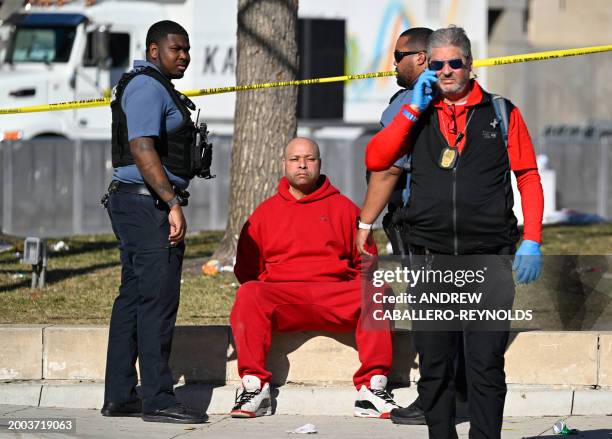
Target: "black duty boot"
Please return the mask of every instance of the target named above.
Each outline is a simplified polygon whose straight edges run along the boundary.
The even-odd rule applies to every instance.
[[[426,422],[424,412],[420,405],[420,401],[418,397],[413,403],[408,406],[404,408],[393,409],[390,413],[390,418],[394,424],[414,425],[426,425]]]
[[[142,413],[142,400],[137,400],[132,402],[126,403],[121,403],[105,402],[101,410],[101,414],[106,417],[140,417]]]
[[[182,424],[198,424],[206,422],[208,418],[206,414],[197,413],[186,408],[181,404],[176,404],[176,405],[161,409],[142,413],[142,419],[147,422],[177,423]]]

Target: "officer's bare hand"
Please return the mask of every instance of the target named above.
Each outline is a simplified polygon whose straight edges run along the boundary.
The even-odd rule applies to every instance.
[[[370,234],[370,230],[358,229],[356,239],[356,244],[359,254],[363,256],[367,256],[372,257],[370,256],[374,256],[366,250],[366,245],[368,238]]]
[[[176,203],[170,210],[168,218],[170,226],[169,242],[173,245],[180,243],[184,239],[186,232],[187,226],[185,218],[180,205]]]

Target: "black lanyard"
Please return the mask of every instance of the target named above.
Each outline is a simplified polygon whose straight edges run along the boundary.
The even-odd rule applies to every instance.
[[[438,166],[443,169],[455,169],[458,162],[458,145],[459,143],[465,135],[470,122],[476,110],[472,109],[469,116],[463,131],[457,135],[454,146],[450,146],[449,142],[444,137],[440,130],[440,122],[436,109],[436,122],[438,126],[434,129],[438,134],[443,144],[448,145],[443,148],[440,154],[438,162]]]
[[[475,112],[475,108],[470,111],[469,116],[463,131],[459,133],[456,137],[454,145],[451,146],[442,133],[439,128],[440,124],[438,115],[436,110],[436,118],[438,123],[437,132],[443,144],[447,145],[448,148],[452,148],[456,149],[461,140],[465,137],[469,124]]]

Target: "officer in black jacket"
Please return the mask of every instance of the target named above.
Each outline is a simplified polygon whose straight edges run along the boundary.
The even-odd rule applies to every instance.
[[[411,105],[404,106],[390,124],[372,138],[366,150],[366,163],[369,171],[386,170],[400,155],[411,153],[411,189],[409,203],[402,208],[401,217],[411,270],[423,276],[406,290],[413,296],[412,328],[416,351],[419,355],[419,399],[424,410],[430,439],[456,439],[455,398],[456,393],[455,360],[460,340],[464,343],[468,390],[471,439],[493,439],[501,437],[504,406],[507,389],[504,370],[504,355],[512,319],[515,285],[512,270],[517,271],[517,283],[533,282],[539,276],[541,261],[540,250],[543,197],[533,145],[519,111],[508,100],[509,127],[507,144],[491,95],[482,89],[476,80],[470,79],[472,65],[471,44],[463,29],[452,26],[434,31],[428,39],[428,67],[415,83]],[[510,174],[515,173],[521,195],[525,224],[522,244],[516,249],[520,236],[513,210],[514,202]],[[360,215],[364,223],[371,224],[380,211],[366,201]],[[456,295],[454,299],[435,299],[440,293]],[[461,300],[474,291],[482,294],[476,298]],[[398,410],[396,418],[404,414]]]
[[[168,363],[178,306],[186,224],[181,205],[186,205],[185,190],[194,173],[192,157],[196,129],[188,111],[195,108],[189,100],[174,89],[171,80],[182,78],[190,62],[188,34],[183,27],[173,21],[161,21],[151,26],[146,37],[146,61],[135,61],[133,70],[123,76],[114,91],[112,103],[112,155],[114,174],[105,202],[114,232],[119,242],[122,271],[119,294],[115,300],[111,317],[105,383],[104,416],[141,416],[146,422],[203,423],[207,415],[192,412],[177,402],[173,390],[173,377]],[[134,363],[138,357],[143,398],[141,402],[135,391],[138,379]]]

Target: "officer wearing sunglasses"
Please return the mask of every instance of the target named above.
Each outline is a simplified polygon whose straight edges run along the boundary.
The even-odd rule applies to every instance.
[[[387,213],[383,218],[383,228],[392,246],[393,254],[400,255],[405,253],[402,242],[399,224],[394,221],[394,213],[399,212],[409,199],[410,160],[409,156],[405,155],[394,162],[389,168],[383,171],[369,173],[367,196],[373,203],[377,203],[378,214],[387,206]],[[415,27],[402,32],[398,38],[393,53],[397,84],[402,88],[391,97],[388,107],[382,113],[380,123],[383,128],[389,124],[404,105],[409,104],[412,100],[413,87],[421,73],[427,68],[426,45],[428,37],[433,32],[430,28]],[[418,399],[401,410],[406,414],[401,420],[402,424],[417,425],[425,425],[425,418]],[[356,237],[357,247],[361,254],[367,254],[367,242],[369,234],[368,223],[362,223]],[[391,416],[392,421],[395,422],[395,417]]]
[[[434,31],[427,28],[415,27],[402,32],[398,38],[393,53],[397,84],[402,88],[392,96],[387,107],[381,115],[380,123],[383,128],[389,124],[404,105],[409,104],[412,100],[413,87],[421,73],[427,68],[426,45],[428,36]],[[383,219],[383,227],[392,246],[394,254],[403,254],[398,228],[393,223],[392,218],[394,212],[405,204],[409,196],[409,178],[410,161],[408,156],[402,156],[385,171],[369,173],[368,188],[373,188],[373,191],[367,191],[371,199],[380,201],[379,207],[381,211],[387,206],[387,213]],[[366,243],[369,232],[365,229],[359,229],[357,237],[358,250],[366,255]],[[425,418],[421,417],[423,423]]]
[[[472,66],[471,44],[463,29],[453,26],[434,31],[428,39],[427,49],[429,68],[421,74],[415,85],[410,105],[404,105],[391,123],[372,138],[366,149],[366,164],[369,171],[386,170],[400,155],[412,154],[410,201],[402,210],[403,230],[409,230],[402,237],[409,254],[437,267],[450,260],[456,269],[478,257],[486,261],[488,272],[478,289],[484,293],[484,303],[495,303],[494,310],[512,308],[515,284],[512,269],[518,283],[530,283],[539,277],[541,262],[540,250],[543,196],[533,145],[518,108],[506,100],[509,117],[507,145],[494,108],[492,95],[483,90],[475,79],[470,78]],[[500,438],[506,390],[504,367],[504,355],[510,321],[498,322],[491,331],[488,321],[461,321],[457,330],[435,329],[436,322],[413,322],[413,340],[419,359],[420,379],[418,385],[419,398],[426,417],[430,438],[456,439],[454,362],[460,339],[464,341],[469,400],[471,438]],[[520,236],[513,210],[513,195],[509,175],[511,171],[515,174],[521,196],[524,220],[523,240],[516,251]],[[377,217],[376,204],[366,198],[360,217],[363,222]]]

